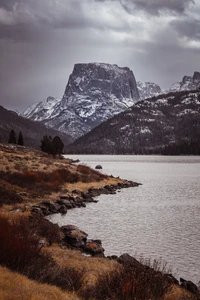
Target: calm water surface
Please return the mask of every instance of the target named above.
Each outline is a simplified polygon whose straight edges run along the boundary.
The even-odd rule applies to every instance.
[[[89,234],[89,238],[96,238],[102,240],[105,251],[105,255],[120,255],[126,252],[134,256],[138,256],[142,255],[147,258],[161,258],[166,261],[176,277],[180,276],[198,282],[200,279],[200,258],[199,254],[200,246],[200,157],[189,156],[185,157],[143,156],[123,156],[71,155],[67,157],[75,159],[79,158],[81,162],[94,168],[97,164],[101,164],[103,168],[102,172],[107,174],[112,175],[142,183],[142,185],[136,188],[123,189],[115,195],[102,195],[96,198],[100,201],[96,204],[88,204],[86,208],[79,208],[69,211],[66,216],[55,215],[51,217],[52,221],[61,225],[72,224],[76,225]]]

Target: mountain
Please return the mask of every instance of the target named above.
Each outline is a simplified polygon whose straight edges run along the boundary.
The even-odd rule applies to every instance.
[[[34,104],[26,110],[23,114],[24,117],[29,118],[35,121],[42,121],[51,117],[56,105],[59,105],[61,99],[55,98],[50,96],[46,99],[45,100],[38,103]]]
[[[144,82],[138,81],[137,83],[137,87],[139,92],[140,98],[140,100],[153,97],[154,96],[156,96],[162,93],[163,93],[159,85],[156,84],[152,82]]]
[[[184,76],[181,82],[176,82],[178,83],[173,84],[170,90],[171,91],[177,91],[192,90],[196,90],[200,89],[200,72],[195,71],[193,75],[194,76]]]
[[[10,111],[1,106],[0,107],[0,141],[3,142],[8,142],[10,131],[13,129],[18,137],[19,132],[21,131],[23,135],[24,140],[24,144],[25,146],[29,146],[35,148],[39,148],[42,137],[47,134],[53,137],[55,136],[59,136],[62,140],[66,146],[71,143],[72,143],[73,139],[72,137],[66,134],[61,133],[55,130],[48,128],[44,125],[42,123],[29,120],[23,117],[12,111]]]
[[[46,100],[35,105],[27,109],[22,116],[35,120],[41,121],[49,127],[55,128],[60,131],[68,133],[76,138],[84,134],[102,122],[125,110],[139,100],[139,94],[135,78],[133,73],[128,67],[119,67],[116,65],[101,63],[90,63],[86,64],[75,64],[72,74],[71,74],[62,99],[57,99],[50,97]]]
[[[125,111],[117,115],[103,123],[84,136],[76,140],[73,144],[68,147],[69,153],[87,153],[110,154],[115,154],[160,153],[164,151],[171,151],[174,146],[178,152],[185,153],[189,147],[193,146],[195,154],[200,153],[200,91],[184,91],[180,92],[173,92],[137,102],[137,103]]]

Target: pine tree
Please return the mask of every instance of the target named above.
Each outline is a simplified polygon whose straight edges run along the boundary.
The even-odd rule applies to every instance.
[[[18,145],[19,145],[23,146],[24,144],[23,136],[21,130],[19,133],[18,141]]]
[[[55,154],[59,154],[59,155],[63,153],[64,144],[60,138],[61,137],[55,136],[52,141],[53,146],[54,150],[54,154],[57,155]]]
[[[40,147],[41,151],[42,151],[49,154],[54,154],[54,151],[52,142],[52,138],[49,136],[45,135],[41,141],[41,145]]]
[[[9,138],[8,143],[16,144],[17,143],[16,138],[15,132],[13,129],[10,131],[10,135]]]

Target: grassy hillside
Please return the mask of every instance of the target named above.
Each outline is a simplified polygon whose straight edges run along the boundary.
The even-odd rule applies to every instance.
[[[143,264],[133,259],[130,263],[124,263],[115,257],[110,258],[94,256],[85,256],[80,250],[75,250],[63,243],[63,232],[57,224],[53,224],[42,216],[31,214],[31,207],[45,199],[50,199],[54,203],[60,195],[73,196],[75,190],[85,192],[92,188],[100,188],[114,184],[127,182],[121,179],[110,177],[102,174],[85,166],[75,164],[69,159],[54,158],[36,150],[23,147],[4,144],[0,144],[0,241],[0,300],[38,300],[42,299],[99,300],[111,299],[112,300],[131,299],[142,300],[150,299],[155,300],[179,300],[186,299],[191,300],[200,299],[197,294],[195,295],[175,284],[172,277],[164,274],[166,269],[157,264]]]

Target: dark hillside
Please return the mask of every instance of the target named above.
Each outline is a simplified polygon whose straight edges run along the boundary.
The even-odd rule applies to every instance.
[[[119,114],[95,128],[90,132],[84,136],[76,140],[73,144],[68,147],[68,151],[72,153],[88,153],[111,154],[194,154],[200,154],[200,91],[183,91],[181,92],[173,92],[144,100],[137,103],[126,111]]]
[[[35,148],[39,148],[42,137],[47,134],[53,137],[58,135],[63,141],[65,145],[65,146],[72,142],[73,141],[72,137],[66,134],[61,133],[55,130],[48,128],[44,125],[39,122],[32,121],[20,116],[16,113],[12,111],[10,111],[0,106],[0,141],[3,142],[8,142],[10,132],[13,128],[16,134],[17,137],[20,131],[21,131],[23,135],[24,141],[24,145],[27,146]]]

